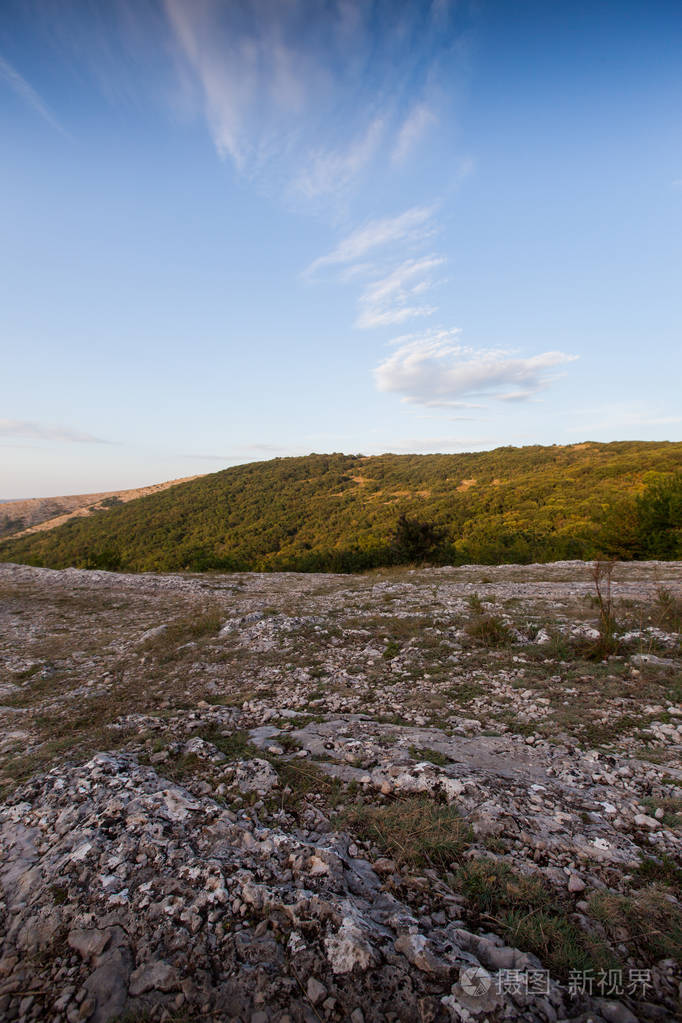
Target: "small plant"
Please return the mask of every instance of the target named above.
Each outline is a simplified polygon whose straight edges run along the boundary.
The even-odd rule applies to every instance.
[[[614,564],[612,561],[594,561],[591,574],[595,589],[595,596],[599,613],[598,629],[599,633],[599,639],[595,654],[604,657],[614,653],[617,648],[617,642],[615,636],[617,626],[614,613],[612,595],[612,580]]]
[[[430,866],[442,871],[449,870],[458,862],[471,840],[471,829],[452,806],[437,803],[427,796],[411,796],[380,806],[366,806],[352,807],[341,814],[340,824],[364,840],[372,842],[400,866],[417,867]]]
[[[409,748],[410,755],[416,760],[429,762],[439,766],[444,766],[450,762],[449,758],[445,755],[436,750],[429,748],[421,748],[411,745]]]
[[[481,645],[489,648],[494,647],[502,647],[510,645],[512,637],[509,627],[502,619],[494,615],[480,615],[467,624],[465,630],[469,637]]]
[[[671,857],[663,853],[660,859],[648,856],[641,861],[637,869],[637,876],[645,881],[662,884],[670,888],[678,898],[682,898],[682,870]]]
[[[588,937],[569,920],[565,908],[552,891],[536,878],[516,873],[505,863],[494,860],[475,860],[460,867],[455,876],[455,884],[467,898],[475,920],[493,922],[510,943],[523,950],[536,954],[546,966],[561,977],[566,977],[572,969],[586,969],[607,965],[602,956],[595,961],[595,950],[591,945]]]
[[[219,730],[211,728],[202,732],[200,736],[203,740],[209,742],[225,755],[228,761],[232,761],[251,758],[259,755],[259,751],[250,741],[248,732],[240,730],[225,735]]]
[[[653,610],[653,616],[659,627],[669,629],[674,632],[678,632],[682,631],[682,601],[667,589],[663,587],[659,587],[656,593],[656,599]]]
[[[670,899],[668,890],[658,884],[652,884],[630,896],[606,892],[595,893],[589,900],[590,912],[611,936],[627,946],[630,953],[646,963],[652,963],[664,958],[671,958],[677,961],[682,957],[682,917],[678,904]]]
[[[482,614],[484,609],[482,600],[477,593],[473,593],[467,597],[467,602],[469,606],[472,610],[478,614]]]
[[[53,900],[56,905],[64,905],[68,900],[68,889],[62,886],[56,884],[50,885],[50,890]]]
[[[274,764],[281,781],[282,789],[286,788],[291,791],[282,794],[282,806],[295,813],[299,808],[301,803],[316,794],[322,794],[334,805],[338,800],[341,790],[341,784],[339,780],[330,776],[320,769],[315,763],[297,759],[288,761],[279,759]]]
[[[399,654],[401,648],[400,644],[394,640],[390,640],[386,645],[382,654],[382,657],[386,660],[391,660]]]

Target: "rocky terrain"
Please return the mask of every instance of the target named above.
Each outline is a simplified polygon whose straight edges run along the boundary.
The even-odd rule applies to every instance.
[[[624,1023],[680,1019],[682,928],[682,653],[679,641],[682,565],[671,563],[618,564],[612,574],[575,561],[550,565],[388,570],[359,575],[137,575],[0,565],[0,1019],[11,1021],[310,1021],[584,1021]]]
[[[142,497],[162,491],[198,477],[187,477],[134,489],[86,494],[43,498],[34,498],[0,502],[0,538],[11,536],[22,536],[55,528],[74,518],[88,516],[95,512]]]

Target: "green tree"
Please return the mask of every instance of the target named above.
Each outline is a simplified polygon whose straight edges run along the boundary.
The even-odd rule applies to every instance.
[[[392,539],[391,545],[399,562],[422,562],[435,556],[442,547],[446,536],[445,531],[437,527],[433,524],[409,517],[406,513],[402,513],[398,519]]]

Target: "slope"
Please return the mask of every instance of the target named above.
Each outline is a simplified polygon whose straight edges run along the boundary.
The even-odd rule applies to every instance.
[[[395,547],[396,526],[402,514],[432,527],[431,562],[521,562],[593,557],[608,552],[615,542],[619,556],[654,556],[637,538],[634,523],[635,497],[655,480],[674,480],[682,464],[682,444],[666,442],[617,442],[545,447],[501,448],[487,452],[456,455],[311,455],[236,466],[68,523],[47,532],[0,543],[0,560],[56,567],[80,566],[139,571],[209,570],[356,570],[413,559],[408,550]],[[671,549],[662,556],[677,556],[677,532]]]
[[[199,477],[188,477],[156,484],[148,485],[140,488],[87,494],[7,501],[0,502],[0,537],[17,536],[53,528],[62,524],[72,517],[88,516],[94,512],[106,509],[119,503],[123,503],[161,491]]]

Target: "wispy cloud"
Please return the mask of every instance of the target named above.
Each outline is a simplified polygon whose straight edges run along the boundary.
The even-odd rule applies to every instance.
[[[437,310],[433,305],[417,305],[413,304],[415,298],[433,287],[432,271],[444,263],[444,258],[439,256],[430,256],[425,258],[407,259],[385,276],[369,283],[365,288],[360,298],[360,311],[355,325],[363,329],[380,326],[398,324],[415,317],[428,316]]]
[[[277,0],[162,0],[185,91],[205,118],[218,153],[250,178],[271,174],[308,201],[345,192],[375,159],[382,158],[386,167],[404,161],[436,117],[428,98],[434,82],[450,74],[461,60],[454,44],[466,16],[452,5],[400,4],[362,0],[329,0],[325,3],[285,2]]]
[[[0,76],[23,102],[55,129],[63,135],[69,138],[68,134],[50,110],[38,93],[12,65],[0,56]]]
[[[422,140],[429,128],[437,122],[437,116],[426,103],[419,103],[410,110],[399,131],[391,157],[393,164],[403,164],[413,151],[419,141]]]
[[[110,442],[89,434],[57,425],[40,423],[2,418],[0,422],[0,437],[19,437],[33,439],[76,443],[109,444]]]
[[[385,130],[385,124],[382,118],[376,118],[359,137],[352,141],[350,145],[340,150],[318,151],[311,155],[309,164],[294,182],[294,187],[310,199],[327,194],[341,194],[371,162],[379,147]]]
[[[374,370],[376,385],[380,391],[400,394],[405,401],[431,407],[460,407],[465,399],[485,396],[505,401],[521,401],[529,399],[547,386],[553,378],[558,367],[574,360],[576,356],[556,351],[550,351],[524,358],[500,349],[473,349],[457,344],[458,330],[432,332],[406,340]]]
[[[305,276],[311,277],[324,267],[354,264],[363,259],[369,254],[390,244],[395,245],[422,240],[432,234],[435,229],[430,222],[436,209],[435,205],[417,205],[396,216],[371,220],[342,239],[332,251],[314,261],[305,272]]]

